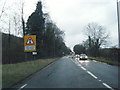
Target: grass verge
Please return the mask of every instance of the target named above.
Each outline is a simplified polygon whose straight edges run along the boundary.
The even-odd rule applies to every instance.
[[[4,88],[8,88],[20,81],[24,79],[30,75],[40,70],[49,64],[57,60],[58,59],[42,59],[40,60],[30,61],[14,64],[10,64],[2,65],[2,87]]]
[[[106,63],[112,65],[120,66],[120,62],[116,61],[113,61],[105,58],[99,57],[89,57],[90,60],[96,60],[97,61]]]

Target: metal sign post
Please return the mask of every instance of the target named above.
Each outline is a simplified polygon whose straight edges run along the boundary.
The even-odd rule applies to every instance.
[[[33,56],[34,61],[36,58],[37,52],[32,52]]]
[[[119,39],[118,44],[119,49],[120,47],[120,11],[119,13],[120,7],[120,0],[118,3],[118,0],[117,1],[117,15],[118,19],[117,17],[118,21],[118,41]]]

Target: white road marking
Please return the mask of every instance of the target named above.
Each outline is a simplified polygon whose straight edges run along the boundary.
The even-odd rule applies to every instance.
[[[86,71],[86,68],[85,68],[81,66],[82,69]]]
[[[24,87],[28,85],[26,84],[25,84],[18,89],[19,90],[20,90],[24,88]]]
[[[114,90],[114,89],[105,83],[102,83],[103,85],[112,90]]]
[[[87,73],[96,79],[100,82],[102,82],[102,80],[98,80],[98,77],[97,77],[85,68],[80,64],[81,65],[78,65],[78,63],[76,63],[76,62],[71,59],[76,65],[77,64],[78,67],[79,66],[84,70],[88,72]],[[112,90],[115,90],[107,84],[103,82],[102,84],[106,87]],[[95,62],[98,62],[94,60],[92,60]],[[80,61],[79,60],[79,62],[80,62]]]
[[[81,67],[83,67],[79,64],[76,65]]]
[[[93,74],[91,72],[87,71],[88,75],[89,74],[96,79],[98,78]]]

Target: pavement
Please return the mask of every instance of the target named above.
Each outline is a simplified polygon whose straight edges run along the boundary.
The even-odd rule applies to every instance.
[[[83,60],[73,59],[67,56],[56,61],[40,71],[31,76],[20,83],[19,83],[12,88],[16,88],[20,90],[24,88],[102,88],[114,90],[116,88],[118,88],[118,68],[120,67],[110,65],[103,63],[98,62],[89,60]]]

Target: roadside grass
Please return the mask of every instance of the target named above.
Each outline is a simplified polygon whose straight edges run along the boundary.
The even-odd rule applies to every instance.
[[[116,61],[112,61],[112,60],[101,57],[89,57],[90,60],[96,60],[97,61],[106,63],[112,65],[120,66],[120,62]]]
[[[40,60],[30,61],[25,62],[14,64],[10,64],[2,65],[2,88],[7,88],[11,87],[11,86],[16,84],[16,83],[21,81],[22,80],[23,80],[30,75],[40,70],[49,64],[57,60],[58,59],[38,59]]]

